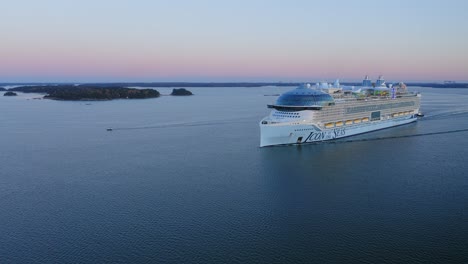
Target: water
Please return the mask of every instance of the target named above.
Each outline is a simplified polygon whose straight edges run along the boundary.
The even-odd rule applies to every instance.
[[[427,116],[416,123],[348,138],[332,143],[260,149],[258,121],[270,112],[265,106],[277,98],[263,95],[285,92],[291,88],[262,87],[258,88],[189,88],[196,96],[100,102],[67,102],[31,99],[38,95],[21,94],[17,97],[0,97],[0,263],[84,263],[88,262],[137,263],[351,263],[468,263],[468,132],[459,130],[468,129],[468,90],[450,89],[412,88],[423,92],[422,109]],[[170,94],[170,88],[158,88],[164,94]]]

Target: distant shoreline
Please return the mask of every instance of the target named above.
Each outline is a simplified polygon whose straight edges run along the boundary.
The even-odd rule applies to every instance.
[[[111,88],[112,87],[150,87],[157,88],[192,87],[248,87],[281,86],[297,86],[303,83],[300,82],[117,82],[113,83],[82,83],[78,84],[81,87],[95,87],[95,86]],[[445,83],[447,84],[428,82],[413,82],[405,84],[408,86],[413,86],[437,88],[468,88],[468,83]],[[78,85],[75,83],[37,83],[32,82],[28,83],[0,83],[0,87],[9,86],[41,85]],[[344,82],[341,84],[348,86],[360,86],[361,82]]]

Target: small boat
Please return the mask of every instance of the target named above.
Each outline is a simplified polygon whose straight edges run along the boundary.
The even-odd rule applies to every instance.
[[[418,117],[424,117],[424,114],[420,112],[419,112],[415,115]]]
[[[109,131],[113,131],[113,129],[112,128],[108,128],[105,130]]]

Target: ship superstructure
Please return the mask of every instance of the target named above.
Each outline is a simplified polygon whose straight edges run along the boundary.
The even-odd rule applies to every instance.
[[[382,76],[374,83],[366,76],[361,86],[341,86],[338,80],[331,84],[325,82],[317,83],[313,88],[308,84],[301,85],[295,89],[281,95],[275,103],[267,106],[272,109],[271,113],[260,122],[261,135],[260,146],[266,146],[288,144],[301,144],[334,139],[405,124],[416,121],[419,113],[421,94],[408,92],[405,85],[401,83],[394,85],[387,85]]]

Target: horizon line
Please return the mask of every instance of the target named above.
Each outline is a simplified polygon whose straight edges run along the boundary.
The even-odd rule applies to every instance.
[[[36,81],[0,82],[0,85],[7,85],[30,84],[96,84],[116,84],[120,83],[127,84],[137,83],[146,84],[153,84],[151,83],[160,84],[206,84],[238,84],[242,83],[251,84],[300,84],[308,83],[313,84],[323,82],[332,82],[337,79],[332,80],[333,81],[323,79],[319,81],[297,81],[293,80],[289,81]],[[459,80],[455,81],[451,80],[407,80],[405,81],[387,81],[390,83],[394,82],[415,83],[439,83],[443,84],[448,82],[454,84],[463,84],[468,83],[468,80]],[[338,79],[342,83],[358,83],[363,81],[361,80],[342,80]]]

